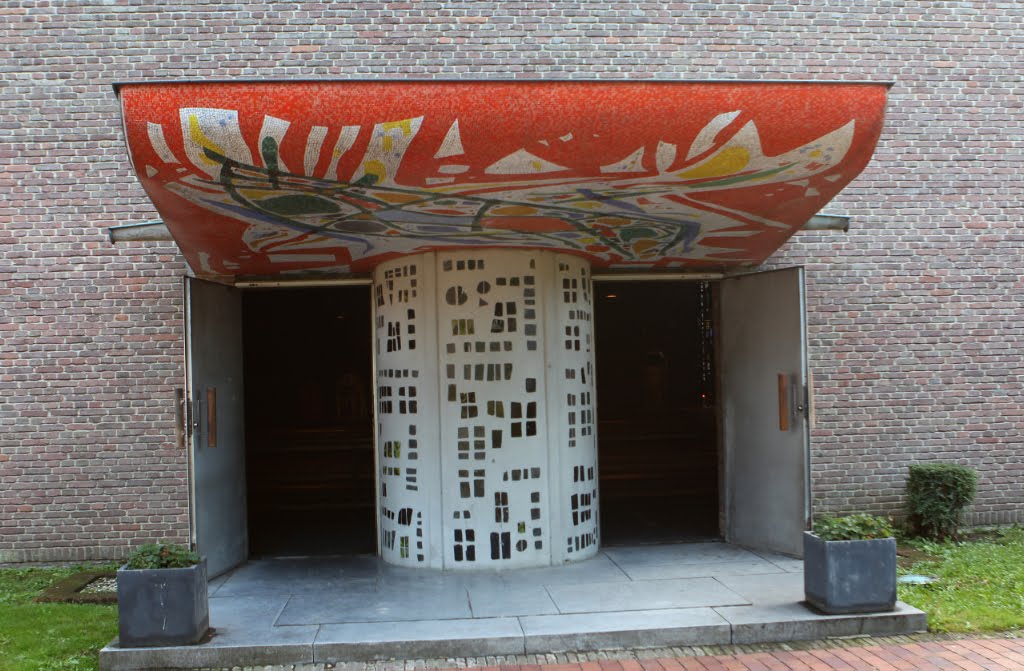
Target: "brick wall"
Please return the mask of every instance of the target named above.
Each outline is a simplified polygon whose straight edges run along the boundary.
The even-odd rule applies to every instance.
[[[172,246],[154,243],[110,245],[104,228],[155,216],[127,165],[112,82],[152,78],[309,77],[603,77],[894,80],[886,132],[871,167],[828,209],[853,217],[850,234],[798,234],[776,262],[808,265],[811,353],[818,391],[814,462],[815,499],[819,511],[898,511],[908,462],[944,458],[974,465],[981,477],[971,522],[1024,521],[1024,407],[1020,341],[1024,325],[1021,221],[1024,166],[1020,72],[1024,71],[1024,3],[881,0],[865,11],[844,0],[748,3],[581,2],[225,3],[64,2],[8,0],[0,6],[0,415],[0,561],[84,559],[118,556],[130,542],[187,536],[185,455],[173,447],[173,388],[182,384],[181,260]]]

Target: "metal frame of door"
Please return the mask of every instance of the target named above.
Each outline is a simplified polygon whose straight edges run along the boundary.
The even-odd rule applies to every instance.
[[[719,381],[735,391],[720,394],[723,431],[725,539],[730,542],[754,549],[798,556],[802,555],[802,532],[810,527],[811,505],[810,389],[807,356],[805,276],[803,267],[792,267],[730,276],[720,282],[719,329],[716,351],[720,353]]]
[[[244,395],[240,292],[233,287],[188,277],[184,281],[186,362],[185,429],[189,466],[189,501],[190,541],[207,559],[211,576],[225,572],[248,558],[248,533],[246,519],[244,432]]]
[[[722,284],[732,279],[762,277],[775,273],[794,272],[799,276],[798,313],[798,327],[799,337],[795,343],[801,363],[796,374],[800,384],[789,388],[791,410],[799,409],[799,423],[796,429],[802,444],[801,452],[803,465],[801,474],[803,511],[798,524],[807,529],[811,520],[810,415],[811,393],[807,360],[806,315],[803,267],[798,267],[736,274],[710,273],[649,274],[641,273],[617,274],[611,273],[593,275],[594,283],[632,281],[655,282],[680,282],[709,281],[715,286],[715,300],[716,360],[715,365],[716,385],[719,389],[716,402],[719,425],[718,437],[720,494],[719,508],[720,532],[727,541],[743,544],[743,538],[735,538],[731,532],[734,519],[731,502],[734,489],[727,442],[730,438],[723,416],[724,396],[728,391],[721,388],[723,381],[723,366],[720,336],[723,329],[721,305]],[[755,549],[777,550],[777,547],[768,547],[754,543],[749,545]]]
[[[193,362],[194,333],[190,323],[192,294],[191,287],[196,278],[185,276],[183,280],[183,294],[185,302],[185,333],[183,354],[185,363],[185,391],[181,420],[184,424],[182,434],[187,457],[189,538],[193,547],[197,547],[199,541],[197,504],[196,439],[201,439],[202,420],[200,412],[197,416],[197,405],[194,396],[193,385],[195,378]],[[376,307],[373,298],[371,278],[347,278],[345,279],[302,281],[247,281],[234,285],[234,290],[245,291],[274,288],[349,287],[366,287],[369,304],[371,331],[371,372],[376,373]],[[380,553],[379,512],[379,455],[377,447],[377,386],[375,378],[371,386],[374,418],[373,422],[374,514],[376,553]]]
[[[178,419],[180,423],[178,430],[187,461],[187,488],[188,492],[187,507],[189,528],[188,535],[190,545],[193,550],[197,547],[196,494],[195,462],[192,438],[193,433],[192,418],[193,408],[190,396],[193,376],[192,365],[192,330],[189,326],[190,289],[188,276],[182,276],[183,313],[183,330],[184,334],[182,355],[184,363],[184,387],[177,401],[181,406],[178,410]]]

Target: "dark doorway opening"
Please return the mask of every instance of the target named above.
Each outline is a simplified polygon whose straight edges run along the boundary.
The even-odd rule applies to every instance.
[[[705,282],[599,282],[595,287],[597,302],[595,313],[598,410],[599,483],[602,543],[613,544],[698,540],[719,537],[718,449],[711,325],[711,289]]]
[[[253,556],[370,553],[376,550],[372,392],[372,349],[370,295],[367,286],[300,289],[259,289],[243,294],[243,321],[247,488],[250,547]]]

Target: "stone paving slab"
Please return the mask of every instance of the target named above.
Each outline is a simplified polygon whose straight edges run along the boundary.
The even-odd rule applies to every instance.
[[[732,643],[739,644],[819,639],[833,637],[879,634],[898,634],[922,631],[927,628],[926,613],[898,601],[896,610],[888,613],[879,613],[840,615],[823,615],[815,612],[802,603],[775,604],[762,606],[757,605],[741,607],[720,607],[713,609],[731,625]]]
[[[236,596],[223,597],[217,596],[209,598],[210,621],[220,637],[226,636],[228,632],[237,632],[237,636],[247,632],[251,635],[275,628],[276,621],[289,600],[289,595],[273,594],[266,595]]]
[[[720,582],[712,578],[691,578],[689,579],[634,581],[626,583],[604,583],[548,586],[548,592],[561,613],[593,613],[615,611],[625,611],[749,604],[749,600],[728,589]]]
[[[681,609],[637,610],[627,612],[519,617],[525,637],[525,648],[527,653],[623,648],[649,646],[690,644],[695,642],[726,643],[730,642],[730,625],[710,608],[685,608]]]
[[[684,563],[725,562],[732,561],[749,561],[758,559],[757,555],[749,550],[723,542],[701,542],[699,543],[679,543],[649,546],[610,547],[603,550],[603,554],[625,571],[638,566],[669,565]]]
[[[524,586],[512,586],[505,584],[472,587],[468,591],[473,617],[490,617],[532,615],[557,614],[559,611],[545,587],[528,585]]]
[[[776,566],[788,572],[793,572],[802,573],[803,569],[803,560],[776,553],[762,551],[758,551],[754,553],[761,559],[767,561]]]
[[[731,591],[742,596],[747,602],[760,606],[767,606],[779,604],[790,604],[802,602],[805,597],[804,590],[803,573],[794,573],[786,572],[768,576],[760,575],[722,575],[716,576],[716,580]]]
[[[314,661],[354,660],[395,657],[444,657],[472,651],[474,655],[514,655],[524,653],[523,631],[517,618],[479,618],[475,619],[338,624],[322,626],[314,644]]]
[[[750,561],[745,560],[739,561],[701,563],[684,563],[665,565],[648,565],[636,566],[624,569],[628,576],[633,580],[653,580],[683,578],[710,577],[737,575],[761,575],[785,573],[784,569],[769,561],[761,559]]]
[[[215,596],[216,592],[224,585],[229,577],[229,574],[224,574],[208,580],[208,596]]]
[[[354,622],[388,622],[399,621],[468,619],[473,617],[466,589],[462,587],[428,586],[404,586],[392,585],[374,590],[339,590],[297,594],[292,595],[277,621],[277,625],[318,624],[334,624]]]
[[[559,585],[612,582],[628,582],[631,578],[602,551],[593,558],[577,563],[551,567],[535,568],[498,572],[495,577],[504,584],[516,586],[535,585]]]
[[[99,652],[100,668],[104,671],[132,671],[142,669],[172,669],[225,668],[310,663],[314,662],[312,640],[307,644],[283,644],[278,642],[250,645],[185,646],[157,648],[124,649],[117,647],[116,641]]]

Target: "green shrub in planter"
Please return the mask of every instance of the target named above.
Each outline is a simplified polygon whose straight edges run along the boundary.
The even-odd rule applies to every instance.
[[[117,571],[119,647],[152,647],[193,644],[198,642],[209,629],[207,577],[206,561],[187,548],[173,545],[158,544],[141,546],[131,554],[128,562]]]
[[[910,465],[907,487],[909,521],[913,534],[937,540],[956,537],[963,509],[973,501],[976,492],[977,476],[974,470],[967,466],[945,463],[927,463]]]
[[[814,533],[822,539],[827,541],[850,540],[865,540],[894,537],[894,529],[888,518],[866,514],[856,514],[837,518],[826,518],[816,521],[814,525]]]
[[[140,546],[132,552],[126,564],[127,568],[133,569],[186,568],[198,564],[201,560],[197,553],[183,546],[159,543]]]
[[[896,601],[896,546],[891,523],[886,518],[860,514],[846,517],[823,519],[814,524],[814,532],[804,532],[804,584],[806,601],[819,611],[829,614],[839,614],[892,611]]]

